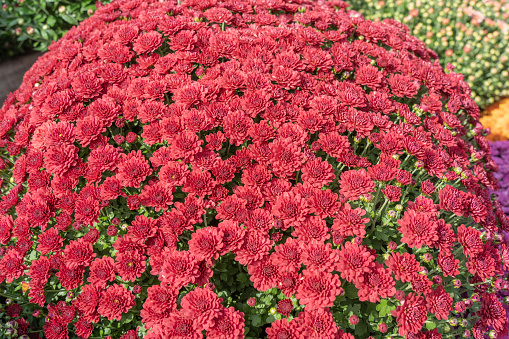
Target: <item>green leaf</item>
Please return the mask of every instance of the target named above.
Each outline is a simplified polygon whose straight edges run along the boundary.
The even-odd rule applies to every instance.
[[[251,316],[251,322],[254,327],[256,327],[260,325],[261,325],[261,319],[260,315],[259,315],[256,314]]]
[[[241,274],[238,274],[236,280],[240,282],[246,282],[248,279],[247,275],[243,273],[239,273]]]
[[[350,299],[357,299],[358,297],[358,290],[353,284],[349,284],[346,286],[345,293],[346,297]]]
[[[63,14],[59,15],[61,16],[63,20],[72,25],[78,25],[78,23],[76,19],[68,15],[63,13]]]
[[[51,27],[53,27],[54,26],[56,22],[56,18],[53,16],[51,16],[47,18],[46,24]]]
[[[436,328],[436,324],[433,322],[426,322],[425,327],[426,325],[427,330],[434,330],[432,329]]]

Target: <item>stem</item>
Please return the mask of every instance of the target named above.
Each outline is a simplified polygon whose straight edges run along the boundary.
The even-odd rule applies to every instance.
[[[368,236],[372,234],[376,228],[376,223],[378,220],[380,215],[383,213],[386,206],[389,200],[385,200],[381,208],[380,209],[380,213],[377,213],[376,216],[373,221],[370,232],[368,235]]]

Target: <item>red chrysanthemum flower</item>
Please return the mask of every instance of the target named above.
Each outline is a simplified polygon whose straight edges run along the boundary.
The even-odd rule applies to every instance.
[[[465,227],[465,225],[461,225],[457,228],[458,236],[458,242],[462,245],[463,249],[463,253],[467,256],[471,257],[475,256],[483,251],[483,246],[484,246],[483,242],[481,238],[481,232],[471,227]]]
[[[273,322],[269,328],[268,326],[265,330],[268,336],[268,339],[281,339],[279,338],[295,339],[299,338],[299,331],[297,327],[297,321],[295,320],[290,321],[287,319],[278,319]]]
[[[257,231],[247,231],[244,236],[243,243],[235,253],[235,260],[239,262],[240,264],[245,265],[258,261],[268,255],[269,251],[272,247],[274,242],[270,239],[268,235]]]
[[[58,229],[54,228],[51,228],[40,234],[38,240],[37,251],[41,252],[43,255],[60,250],[63,246],[63,239],[59,235]]]
[[[122,186],[129,187],[134,187],[139,188],[141,184],[152,172],[152,171],[148,162],[142,154],[141,151],[132,151],[127,155],[123,154],[118,166],[117,178],[121,181]]]
[[[48,172],[56,176],[62,176],[69,171],[71,167],[75,166],[77,164],[78,154],[79,149],[73,145],[59,145],[57,146],[50,146],[46,152],[44,158],[44,165]]]
[[[128,234],[136,240],[144,241],[148,238],[155,236],[157,232],[157,222],[155,219],[147,217],[143,215],[138,215],[132,222],[131,226],[128,227]]]
[[[278,197],[274,203],[272,212],[274,216],[282,220],[285,226],[284,230],[292,225],[299,226],[305,219],[307,212],[308,207],[306,201],[302,198],[300,194],[292,192],[285,192]]]
[[[135,299],[134,295],[121,285],[115,284],[116,285],[109,286],[106,290],[102,291],[99,302],[97,310],[100,315],[110,320],[116,319],[118,321],[120,320],[123,314],[128,312],[135,304],[134,299]]]
[[[115,267],[116,265],[116,270],[121,278],[125,281],[134,281],[142,275],[146,268],[146,257],[140,253],[136,251],[128,251],[130,252],[117,253]]]
[[[340,184],[340,188],[339,192],[344,195],[347,199],[352,200],[358,200],[360,196],[369,193],[373,192],[375,189],[375,182],[371,178],[368,173],[364,168],[359,170],[354,170],[346,171],[341,174]]]
[[[175,287],[175,288],[179,288],[193,282],[199,275],[199,262],[189,251],[173,251],[164,258],[164,262],[159,273],[159,279],[163,282]]]
[[[265,257],[253,263],[248,264],[247,268],[250,275],[250,279],[253,283],[253,285],[257,290],[261,291],[265,291],[271,288],[276,286],[279,279],[279,267],[273,264],[269,258]]]
[[[64,320],[59,317],[55,317],[46,322],[44,326],[43,325],[44,331],[44,335],[49,339],[67,339],[68,337],[68,324]]]
[[[365,272],[363,279],[355,282],[355,286],[359,289],[358,294],[360,302],[368,300],[373,303],[378,302],[383,298],[392,297],[396,292],[395,286],[396,282],[392,278],[390,269],[386,269],[375,261],[375,265],[369,272]]]
[[[96,256],[93,250],[92,244],[85,242],[81,239],[76,241],[71,241],[64,250],[64,259],[67,266],[72,269],[75,269],[80,266],[89,266],[92,261]]]
[[[92,262],[90,266],[89,275],[87,279],[88,282],[99,288],[106,288],[107,282],[110,281],[114,281],[116,272],[115,265],[113,258],[104,256],[101,258],[97,258]]]
[[[332,272],[337,267],[339,255],[339,250],[335,249],[332,249],[332,243],[327,243],[325,244],[321,242],[309,242],[311,243],[302,244],[302,254],[301,256],[302,264],[304,264],[308,270],[313,270],[319,272]]]
[[[437,261],[437,263],[444,276],[445,277],[449,276],[453,277],[459,274],[460,273],[458,269],[459,267],[459,259],[455,259],[455,257],[450,253],[440,252]]]
[[[336,297],[342,293],[341,283],[337,275],[315,271],[312,271],[307,269],[303,271],[303,279],[297,290],[296,297],[299,301],[300,304],[306,305],[306,309],[318,309],[332,306]]]
[[[484,323],[489,326],[493,326],[496,331],[500,333],[506,332],[508,324],[507,313],[501,302],[500,302],[495,294],[491,293],[487,293],[482,295],[482,307],[477,313],[481,318]]]
[[[274,247],[275,252],[270,255],[271,259],[273,263],[279,267],[279,269],[283,271],[296,272],[300,269],[301,261],[302,249],[298,241],[292,238],[288,238],[284,244],[281,244]]]
[[[196,232],[192,234],[191,238],[188,243],[189,245],[189,251],[199,260],[218,259],[220,253],[224,245],[222,240],[224,235],[220,228],[214,227],[206,227],[196,231]]]
[[[221,304],[222,299],[217,297],[215,293],[209,289],[205,288],[198,288],[185,295],[182,299],[181,303],[182,311],[181,309],[182,314],[191,319],[195,319],[200,329],[208,330],[214,326],[217,320],[222,314],[221,312],[223,308]]]
[[[302,173],[302,178],[303,182],[309,182],[313,187],[321,188],[329,184],[335,178],[334,171],[333,167],[329,163],[324,161],[320,158],[315,159],[307,162],[301,169]]]
[[[363,239],[366,233],[365,226],[370,220],[369,218],[362,218],[367,212],[361,208],[352,209],[349,203],[345,203],[341,208],[337,214],[334,220],[332,227],[333,229],[338,231],[343,237],[352,236],[357,236]]]
[[[403,282],[408,282],[412,281],[414,275],[421,271],[422,268],[415,258],[416,255],[405,252],[403,254],[396,252],[391,254],[385,262],[386,266],[391,269],[392,273],[394,273],[395,279],[399,280]]]
[[[413,210],[407,210],[404,214],[402,219],[398,220],[399,227],[398,229],[403,235],[401,241],[408,244],[411,247],[420,248],[424,245],[431,246],[434,242],[438,240],[437,229],[437,225],[436,221],[432,219],[431,215],[427,213],[418,213]]]
[[[27,269],[27,266],[23,264],[24,260],[23,255],[14,249],[9,249],[5,255],[0,259],[0,270],[2,279],[4,279],[9,283],[23,275],[25,269]]]
[[[297,326],[301,336],[302,337],[313,339],[332,339],[336,336],[338,329],[331,312],[327,309],[321,310],[308,310],[307,307],[304,311],[300,312],[296,320],[298,324]]]
[[[74,269],[69,268],[63,261],[60,265],[59,270],[55,275],[59,278],[62,285],[66,290],[70,290],[78,288],[83,282],[83,275],[85,270],[84,266],[79,266]]]
[[[223,308],[221,313],[222,313],[216,321],[215,326],[209,329],[207,333],[207,337],[219,339],[240,339],[244,337],[244,328],[245,324],[244,319],[244,313],[234,309],[232,306],[228,308]]]
[[[426,301],[427,307],[429,312],[434,314],[438,320],[443,319],[448,319],[449,312],[452,310],[452,306],[453,300],[451,296],[447,293],[445,291],[442,285],[439,285],[436,289],[431,292],[426,294]]]
[[[404,336],[410,333],[417,333],[422,327],[427,319],[427,313],[425,299],[410,292],[404,299],[401,306],[398,306],[395,310],[390,313],[396,318],[398,326],[398,331],[399,335]]]
[[[369,273],[374,266],[375,257],[365,246],[361,246],[355,243],[346,242],[340,250],[339,255],[338,267],[337,271],[341,272],[341,277],[350,282],[362,281],[364,278],[364,273]]]
[[[72,301],[72,304],[84,318],[88,321],[97,321],[98,317],[97,308],[99,301],[100,296],[100,292],[96,286],[92,285],[85,285],[82,289],[80,293],[77,298]]]

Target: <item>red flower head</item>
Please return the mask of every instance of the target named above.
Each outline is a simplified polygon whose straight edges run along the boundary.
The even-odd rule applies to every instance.
[[[399,280],[403,282],[408,282],[412,281],[414,275],[421,271],[421,268],[419,264],[415,259],[415,255],[405,252],[403,254],[396,252],[391,254],[389,258],[384,263],[388,266],[395,275],[395,279]]]
[[[424,245],[431,246],[434,242],[438,240],[437,227],[437,223],[432,219],[430,214],[426,213],[418,213],[413,210],[407,210],[404,214],[402,219],[398,220],[399,227],[398,229],[403,235],[401,241],[407,243],[411,247],[420,248]]]
[[[300,304],[306,305],[306,309],[319,309],[332,306],[336,297],[342,293],[341,283],[337,275],[315,271],[313,271],[306,269],[303,273],[303,279],[297,290],[296,298],[299,299]]]
[[[223,240],[224,233],[219,228],[215,227],[207,227],[198,230],[192,234],[191,238],[188,243],[189,245],[189,251],[199,260],[206,260],[213,259],[217,260],[222,249],[224,245]]]
[[[295,320],[290,321],[284,318],[284,319],[275,320],[271,325],[271,326],[266,328],[266,332],[268,336],[268,339],[277,339],[281,338],[296,339],[299,337],[299,332],[297,326],[297,321]]]
[[[117,178],[121,181],[122,186],[129,187],[135,187],[139,188],[141,183],[152,173],[152,171],[148,162],[142,154],[141,151],[132,151],[127,155],[123,154],[122,159],[119,163],[118,167]]]
[[[23,264],[24,260],[24,256],[14,249],[10,249],[0,260],[0,270],[2,279],[6,279],[7,283],[11,283],[14,280],[22,276],[27,266]]]
[[[227,308],[223,308],[221,313],[222,313],[216,321],[214,326],[207,332],[207,336],[211,338],[226,339],[240,339],[244,337],[244,328],[245,324],[244,319],[244,313],[234,309],[234,307]]]
[[[410,333],[416,334],[422,327],[427,319],[427,313],[425,299],[410,292],[405,298],[401,306],[398,306],[395,310],[390,313],[396,318],[399,329],[399,335],[404,336]]]
[[[338,330],[337,326],[333,318],[332,314],[328,309],[320,310],[313,310],[305,309],[304,311],[300,312],[296,320],[298,324],[297,327],[303,337],[313,339],[334,339]]]
[[[120,277],[125,281],[134,281],[138,278],[145,272],[146,266],[146,257],[140,253],[136,251],[128,251],[130,252],[118,253],[116,259],[116,269]]]
[[[342,207],[337,214],[332,226],[333,229],[339,231],[342,237],[353,236],[357,236],[363,239],[366,233],[365,228],[365,224],[371,220],[368,218],[362,218],[367,212],[361,208],[352,209],[349,203],[345,203]]]
[[[92,244],[86,242],[81,239],[76,241],[71,241],[69,245],[68,244],[64,250],[64,259],[67,266],[72,269],[75,269],[80,266],[89,266],[92,261],[96,255],[93,251]]]
[[[311,243],[306,243],[301,246],[303,250],[301,258],[302,262],[306,267],[307,269],[316,271],[325,272],[332,272],[336,267],[338,262],[339,250],[332,249],[332,243],[313,242],[309,242]]]
[[[468,204],[467,206],[465,199],[465,193],[451,186],[447,185],[439,191],[440,209],[453,212],[458,216],[462,216],[467,208]]]
[[[62,176],[68,172],[71,168],[77,164],[78,154],[78,148],[73,145],[59,145],[49,147],[45,154],[44,161],[44,165],[48,172],[56,176]]]
[[[297,226],[304,222],[307,212],[307,205],[306,200],[302,199],[301,195],[293,192],[285,192],[278,197],[275,202],[272,212],[276,218],[281,219],[284,225],[284,229],[288,228],[289,226],[293,225]]]
[[[490,293],[482,294],[482,307],[477,313],[481,318],[484,323],[489,326],[493,326],[496,331],[500,333],[506,332],[508,324],[507,313],[501,302],[500,302],[495,294]]]
[[[383,268],[383,266],[375,262],[375,266],[369,272],[365,272],[363,279],[356,282],[355,286],[359,289],[358,294],[360,302],[368,300],[373,303],[380,301],[380,298],[392,297],[396,292],[395,286],[396,282],[392,278],[390,269]]]
[[[201,329],[208,330],[214,326],[217,319],[223,314],[221,313],[223,306],[221,305],[222,299],[218,298],[216,294],[210,290],[205,288],[197,288],[183,297],[181,303],[182,309],[181,313],[189,318],[196,319],[198,325]]]
[[[451,296],[447,293],[445,291],[442,285],[439,285],[436,289],[426,295],[426,301],[427,307],[429,312],[434,314],[438,320],[443,319],[448,319],[449,312],[452,310],[452,303],[453,301]]]
[[[273,264],[268,257],[264,257],[264,258],[253,263],[248,264],[248,271],[251,276],[250,279],[253,283],[253,285],[257,290],[261,291],[265,291],[276,286],[280,277],[279,276],[279,267]]]
[[[100,294],[99,290],[93,285],[87,285],[83,287],[83,288],[77,298],[73,300],[72,304],[78,311],[83,317],[89,321],[97,321],[98,317],[97,311],[97,307],[99,302]]]
[[[106,288],[108,281],[114,281],[115,277],[116,270],[115,265],[113,258],[103,256],[101,259],[97,258],[91,263],[89,272],[89,276],[87,279],[87,281],[97,287],[102,289]]]
[[[454,277],[460,273],[458,269],[459,267],[459,260],[454,258],[453,254],[448,254],[444,252],[440,252],[438,258],[437,262],[439,267],[441,270],[444,277],[450,276]]]
[[[97,310],[100,315],[110,320],[116,319],[118,321],[120,320],[123,314],[128,312],[135,304],[134,299],[135,299],[134,295],[121,285],[115,284],[116,285],[109,286],[106,290],[102,291],[99,302]]]
[[[463,253],[470,257],[475,256],[483,251],[483,242],[481,238],[481,232],[471,227],[465,227],[465,225],[461,225],[457,228],[458,234],[458,240],[463,247]]]
[[[199,275],[199,262],[190,252],[184,251],[173,251],[164,258],[164,262],[159,276],[159,280],[177,288],[179,288],[195,281],[195,280]]]
[[[55,252],[61,249],[63,245],[63,239],[59,235],[58,229],[54,228],[51,228],[40,234],[38,243],[37,250],[41,252],[43,255],[47,254],[51,252]]]
[[[128,227],[128,234],[136,240],[144,241],[148,238],[155,236],[157,232],[158,227],[157,226],[157,220],[147,217],[143,215],[137,215],[133,221],[131,226]]]
[[[324,161],[320,157],[315,159],[307,162],[302,168],[302,178],[303,182],[308,182],[313,186],[319,188],[325,186],[331,182],[335,177],[333,167],[329,163]]]
[[[371,178],[368,173],[364,168],[359,170],[354,170],[346,171],[341,174],[340,184],[340,188],[339,192],[344,195],[347,199],[352,200],[358,200],[360,196],[375,191],[375,182]]]
[[[346,242],[342,248],[340,249],[338,267],[337,271],[341,272],[341,277],[350,282],[362,281],[364,278],[364,273],[369,273],[374,266],[375,257],[365,246],[361,246],[355,243]]]
[[[301,264],[301,258],[302,250],[298,241],[292,238],[288,238],[284,244],[281,244],[274,247],[275,251],[271,256],[272,262],[276,265],[283,271],[297,272],[300,268]]]

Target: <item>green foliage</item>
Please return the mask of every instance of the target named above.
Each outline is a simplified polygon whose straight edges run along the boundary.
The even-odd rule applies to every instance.
[[[65,34],[71,27],[76,25],[94,12],[96,8],[95,0],[0,0],[2,7],[0,10],[0,61],[27,51],[33,50],[40,51],[46,51],[53,41],[57,40]]]

